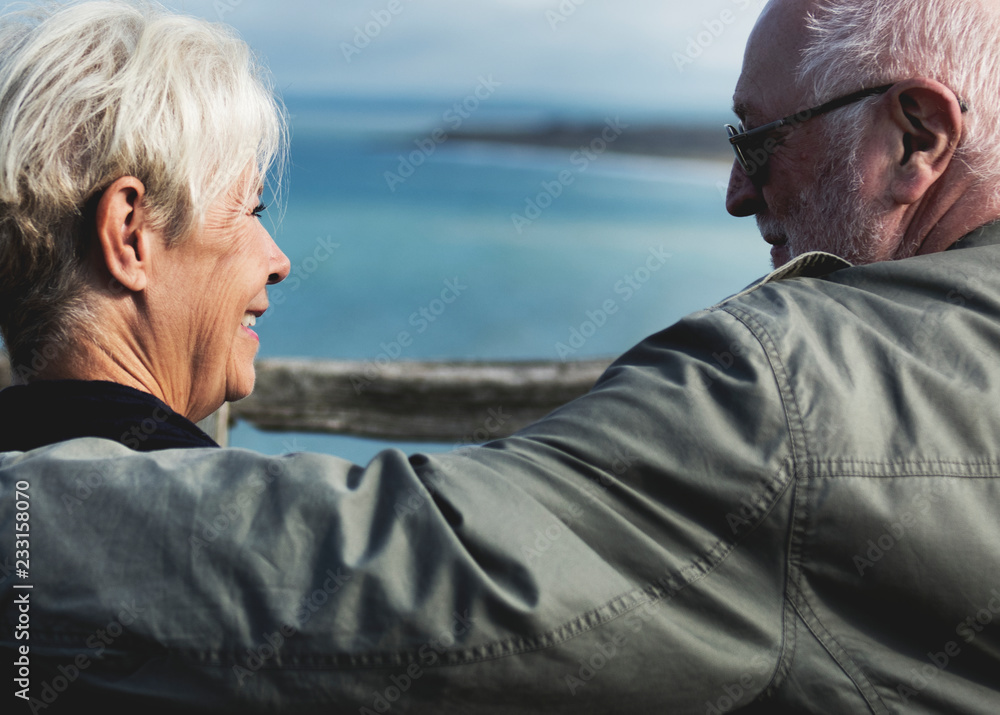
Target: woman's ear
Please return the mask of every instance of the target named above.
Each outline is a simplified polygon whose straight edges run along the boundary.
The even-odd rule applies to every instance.
[[[962,134],[964,123],[962,102],[950,88],[934,80],[913,79],[897,83],[885,98],[888,108],[888,125],[895,163],[891,168],[890,187],[892,198],[900,205],[912,205],[927,193],[949,167]]]
[[[152,234],[142,202],[145,195],[145,185],[136,177],[126,176],[116,180],[104,191],[97,205],[95,227],[102,263],[114,279],[129,291],[136,292],[144,290],[147,285]]]

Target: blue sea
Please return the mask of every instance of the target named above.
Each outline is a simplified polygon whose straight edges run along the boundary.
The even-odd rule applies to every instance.
[[[293,139],[284,196],[264,220],[293,265],[289,279],[270,289],[272,308],[258,323],[261,358],[304,357],[374,361],[387,354],[400,360],[469,359],[575,359],[614,356],[687,314],[720,301],[768,271],[769,255],[751,220],[729,217],[722,198],[730,167],[727,163],[655,158],[589,150],[438,140],[456,121],[447,103],[390,100],[288,101]],[[275,454],[303,450],[325,452],[363,463],[388,446],[409,452],[445,450],[452,445],[385,443],[349,437],[261,432],[242,422],[231,431],[231,445]],[[575,116],[572,109],[523,106],[482,107],[463,129],[519,127],[556,118],[601,123],[615,116]],[[607,317],[596,331],[580,327]],[[396,339],[405,331],[410,339],[404,348]]]

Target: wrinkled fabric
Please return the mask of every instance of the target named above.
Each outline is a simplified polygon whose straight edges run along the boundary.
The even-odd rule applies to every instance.
[[[89,438],[0,456],[0,595],[5,623],[0,639],[0,658],[12,663],[17,645],[30,644],[31,696],[54,712],[94,703],[104,712],[475,713],[1000,713],[1000,359],[1000,229],[987,226],[945,253],[855,268],[820,253],[644,341],[612,365],[591,392],[510,438],[446,454],[408,456],[390,449],[364,467],[316,453],[269,457],[239,449],[192,449],[137,453],[111,441]],[[20,580],[14,570],[15,489],[30,493],[30,576]],[[30,641],[16,640],[18,585],[30,584]]]

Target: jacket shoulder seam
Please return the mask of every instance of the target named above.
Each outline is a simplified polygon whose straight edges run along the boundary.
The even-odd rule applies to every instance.
[[[790,469],[795,485],[785,538],[785,566],[784,603],[793,608],[791,593],[796,587],[795,582],[800,571],[798,565],[801,554],[795,534],[797,505],[799,491],[798,484],[802,465],[808,463],[808,454],[802,417],[786,367],[774,340],[764,326],[747,311],[734,304],[729,304],[720,308],[743,325],[758,342],[769,364],[783,410],[791,450]],[[782,612],[782,644],[774,674],[763,692],[768,693],[778,689],[790,670],[795,651],[796,641],[794,619],[790,619],[789,608],[783,607]]]
[[[804,592],[797,589],[792,605],[799,618],[827,652],[841,670],[853,683],[871,711],[877,715],[887,715],[890,711],[876,689],[862,669],[846,650],[824,626],[809,604]]]

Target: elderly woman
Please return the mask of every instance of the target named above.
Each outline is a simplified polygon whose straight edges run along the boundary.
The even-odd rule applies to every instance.
[[[928,712],[998,713],[996,615],[1000,610],[997,550],[1000,310],[1000,234],[988,224],[964,238],[957,250],[856,269],[826,254],[808,254],[746,292],[644,341],[615,364],[589,394],[508,439],[435,457],[386,451],[365,468],[317,453],[275,457],[216,447],[192,422],[253,389],[254,319],[268,308],[266,286],[283,280],[289,264],[258,221],[262,184],[285,139],[280,112],[244,44],[223,28],[167,13],[158,6],[115,0],[7,15],[0,30],[0,322],[19,384],[0,393],[0,652],[13,669],[14,696],[29,711],[370,713],[887,712],[918,700]],[[747,53],[740,107],[764,132],[733,130],[738,154],[778,127],[767,123],[807,105],[810,96],[791,73],[817,31],[910,49],[908,77],[863,103],[857,143],[864,189],[902,217],[944,216],[968,173],[966,159],[951,161],[964,118],[957,95],[931,76],[939,65],[921,29],[949,27],[937,41],[997,52],[993,41],[968,41],[995,17],[971,2],[966,26],[945,25],[955,0],[835,2],[805,22],[812,3],[778,0],[764,16]],[[735,167],[733,196],[765,213],[767,199],[824,181],[819,115],[782,141],[765,177]],[[885,86],[894,79],[845,68],[856,86]],[[968,229],[1000,216],[962,211]],[[129,439],[150,418],[160,426],[147,440]],[[974,109],[988,101],[952,77]]]
[[[0,450],[26,450],[75,437],[92,436],[136,443],[130,428],[153,415],[159,427],[138,449],[208,446],[213,442],[193,425],[228,400],[237,400],[252,392],[258,338],[251,326],[269,306],[265,287],[285,278],[289,263],[259,221],[263,176],[283,145],[284,127],[273,98],[244,43],[221,29],[138,6],[94,3],[66,8],[40,24],[35,13],[7,19],[0,40],[5,50],[0,96],[3,151],[0,172],[0,324],[20,386],[0,393]]]

